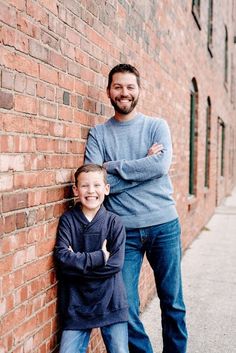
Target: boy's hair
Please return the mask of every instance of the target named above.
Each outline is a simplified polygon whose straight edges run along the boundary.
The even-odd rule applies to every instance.
[[[74,175],[75,183],[76,187],[78,183],[78,177],[81,173],[98,172],[102,173],[103,175],[104,181],[106,185],[107,183],[107,173],[106,169],[102,166],[97,164],[89,163],[91,164],[85,164],[78,168],[75,173]]]
[[[108,78],[108,82],[107,89],[111,89],[110,88],[112,82],[113,76],[116,73],[125,73],[127,72],[135,75],[136,77],[137,83],[140,89],[141,84],[140,83],[140,75],[138,70],[133,66],[129,64],[119,64],[114,67],[113,67],[109,73]]]

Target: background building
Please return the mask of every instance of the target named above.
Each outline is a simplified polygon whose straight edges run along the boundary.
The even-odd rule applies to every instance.
[[[71,199],[71,184],[74,171],[82,163],[85,142],[89,128],[111,116],[113,111],[106,96],[107,75],[112,66],[121,62],[128,62],[138,67],[142,77],[142,93],[138,109],[146,114],[165,117],[172,131],[174,156],[171,171],[177,205],[183,229],[183,245],[185,249],[204,226],[224,196],[229,194],[236,180],[236,1],[209,0],[205,1],[143,0],[136,1],[126,0],[0,0],[0,84],[0,125],[1,129],[0,160],[0,231],[1,235],[0,258],[0,334],[1,338],[0,353],[53,352],[57,350],[56,279],[52,255],[58,219]],[[145,263],[140,283],[142,308],[155,292],[154,283],[149,266]],[[89,352],[102,353],[102,346],[99,334],[95,330]]]

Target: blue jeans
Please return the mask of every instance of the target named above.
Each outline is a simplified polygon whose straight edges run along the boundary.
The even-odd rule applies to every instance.
[[[138,285],[140,272],[144,254],[145,253],[154,273],[156,287],[158,296],[160,300],[162,329],[163,343],[163,353],[185,353],[187,344],[187,332],[185,320],[185,306],[183,300],[180,261],[181,263],[181,246],[180,237],[181,231],[178,219],[163,224],[137,229],[127,229],[127,234],[125,260],[123,271],[123,276],[126,287],[129,305],[129,321],[128,325],[129,343],[129,353],[154,353],[149,339],[139,318],[139,303]]]
[[[112,325],[101,327],[101,333],[108,353],[129,353],[128,346],[128,339],[127,322],[113,324]],[[92,329],[87,329],[83,330],[63,330],[62,334],[59,353],[86,353],[89,342],[89,340]]]

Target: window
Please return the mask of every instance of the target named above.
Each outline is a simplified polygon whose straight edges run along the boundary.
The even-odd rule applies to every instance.
[[[219,140],[220,146],[219,144],[220,150],[220,156],[219,160],[220,164],[220,176],[222,177],[224,176],[225,158],[225,125],[222,119],[220,118],[218,118],[219,134]]]
[[[192,195],[196,195],[197,177],[197,153],[198,131],[198,92],[197,83],[195,79],[196,78],[194,78],[191,83],[190,98],[190,128],[189,151],[189,194]]]
[[[200,22],[200,0],[192,0],[192,13],[197,24],[199,28],[200,29],[201,29]]]
[[[229,137],[230,141],[229,142],[229,177],[233,179],[234,180],[235,163],[234,160],[234,148],[235,144],[234,137],[234,130],[232,126],[230,128]]]
[[[210,162],[211,142],[211,102],[209,96],[207,100],[206,115],[206,132],[205,151],[205,179],[204,186],[207,188],[209,188],[210,184]]]
[[[209,0],[208,15],[208,32],[207,43],[208,49],[211,55],[212,56],[213,56],[212,52],[213,42],[213,0]]]
[[[224,81],[227,85],[228,79],[228,33],[226,25],[225,27],[225,44],[224,61]]]

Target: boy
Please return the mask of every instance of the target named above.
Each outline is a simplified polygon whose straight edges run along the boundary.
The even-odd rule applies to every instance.
[[[128,306],[121,271],[124,259],[125,231],[119,217],[105,209],[103,203],[105,196],[109,194],[109,186],[106,180],[106,170],[101,166],[94,164],[88,164],[78,168],[75,174],[75,184],[73,188],[74,196],[80,201],[73,208],[62,215],[59,222],[57,239],[55,247],[55,256],[59,269],[59,308],[63,330],[60,348],[60,353],[86,353],[92,328],[100,327],[103,339],[108,353],[128,353],[128,336],[127,332]]]

